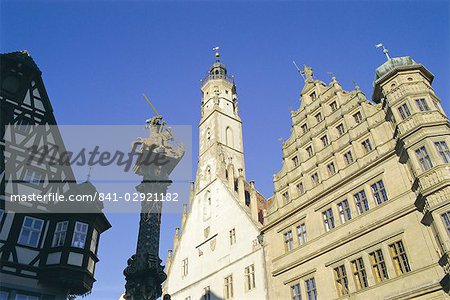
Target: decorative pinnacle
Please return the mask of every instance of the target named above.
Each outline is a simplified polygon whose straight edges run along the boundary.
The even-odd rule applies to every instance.
[[[211,49],[216,52],[215,53],[216,61],[219,61],[220,56],[220,52],[219,51],[220,47],[218,46],[214,47]]]
[[[386,55],[388,61],[389,60],[391,59],[388,53],[389,52],[388,49],[386,49],[382,43],[378,43],[378,44],[374,46],[377,48],[381,48],[383,49],[383,53]]]

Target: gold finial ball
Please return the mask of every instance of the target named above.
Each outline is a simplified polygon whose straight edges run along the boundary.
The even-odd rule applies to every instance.
[[[218,51],[215,53],[215,57],[218,58],[220,57],[220,53]]]

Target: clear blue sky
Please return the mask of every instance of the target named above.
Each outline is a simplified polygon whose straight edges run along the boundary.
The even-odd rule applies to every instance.
[[[238,88],[240,111],[244,126],[244,141],[248,179],[256,179],[256,186],[268,197],[273,191],[272,176],[281,167],[281,145],[277,138],[287,138],[290,133],[289,107],[296,109],[299,105],[298,96],[303,84],[291,61],[312,66],[316,77],[330,82],[329,71],[333,72],[345,89],[352,89],[355,80],[370,98],[375,68],[386,60],[381,52],[373,46],[381,41],[388,47],[392,56],[410,55],[417,61],[424,64],[436,77],[434,87],[448,113],[450,107],[448,103],[450,92],[449,1],[303,1],[299,2],[223,1],[201,2],[185,1],[96,1],[1,1],[0,49],[3,53],[27,48],[41,69],[46,86],[53,105],[57,121],[62,124],[141,124],[149,117],[147,106],[140,96],[145,91],[154,101],[158,109],[172,124],[189,124],[194,126],[194,157],[198,138],[196,129],[200,114],[200,97],[199,82],[213,61],[212,47],[219,44],[222,49],[222,61],[227,64],[229,72],[235,75]],[[134,251],[138,224],[136,215],[109,214],[113,228],[102,236],[94,292],[86,299],[93,300],[116,299],[123,289],[124,280],[122,274],[127,259]],[[161,257],[165,258],[167,250],[172,244],[173,229],[179,222],[179,215],[164,215],[161,248]]]

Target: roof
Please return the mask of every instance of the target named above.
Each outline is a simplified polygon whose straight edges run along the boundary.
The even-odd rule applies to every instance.
[[[22,51],[17,51],[8,53],[4,53],[0,54],[0,59],[2,60],[6,58],[7,59],[11,59],[28,66],[36,70],[41,73],[40,69],[39,68],[27,50],[20,50]]]

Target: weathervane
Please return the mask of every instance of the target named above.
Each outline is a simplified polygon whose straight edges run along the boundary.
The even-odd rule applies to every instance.
[[[388,53],[389,52],[388,49],[386,49],[382,43],[378,43],[378,44],[374,46],[377,48],[382,48],[383,50],[383,52],[386,56],[389,61],[391,59]]]

